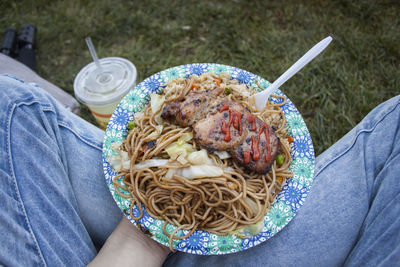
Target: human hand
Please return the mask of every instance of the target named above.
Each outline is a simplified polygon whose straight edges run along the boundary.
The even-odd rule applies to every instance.
[[[121,221],[117,227],[109,237],[104,245],[98,254],[88,266],[161,266],[169,252],[168,248],[160,244],[148,237],[133,225],[127,218],[123,217]]]

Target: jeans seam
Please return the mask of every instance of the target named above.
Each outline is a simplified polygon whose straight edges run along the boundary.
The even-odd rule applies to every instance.
[[[70,131],[75,135],[82,141],[87,144],[99,150],[102,150],[102,147],[94,143],[80,135],[79,133],[74,130],[67,124],[57,119],[57,121],[58,125],[63,127],[69,130]],[[16,105],[18,106],[23,105],[27,105],[38,104],[41,106],[43,111],[45,111],[52,112],[56,114],[56,111],[50,106],[44,106],[43,104],[36,100],[32,100],[28,102],[21,102]]]
[[[397,107],[400,103],[400,102],[396,102],[398,103],[392,107],[394,108],[391,109],[382,116],[373,126],[368,129],[363,129],[356,133],[356,135],[353,141],[350,146],[346,147],[348,148],[346,149],[340,153],[339,153],[332,159],[325,163],[323,167],[320,168],[318,172],[314,175],[314,177],[318,176],[326,167],[339,158],[349,151],[355,144],[359,136],[363,133],[370,133],[374,131],[378,124],[397,108]]]
[[[88,140],[82,136],[77,132],[74,130],[68,125],[62,122],[58,122],[59,126],[63,127],[67,129],[80,139],[83,142],[90,146],[94,147],[94,148],[99,150],[102,151],[102,147],[94,143],[89,140]]]
[[[7,143],[8,165],[9,163],[10,174],[13,179],[16,195],[18,199],[18,201],[21,205],[25,220],[26,225],[35,245],[38,255],[44,266],[47,266],[46,262],[44,258],[38,242],[31,225],[19,190],[17,179],[15,175],[11,156],[11,118],[13,114],[15,109],[15,108],[19,105],[15,104],[9,108],[7,115],[6,136]]]

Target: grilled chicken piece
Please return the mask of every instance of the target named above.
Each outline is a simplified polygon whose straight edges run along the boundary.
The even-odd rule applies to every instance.
[[[243,106],[235,102],[220,100],[215,100],[211,105],[209,115],[197,122],[193,125],[194,135],[194,139],[197,143],[206,147],[208,151],[212,152],[217,150],[218,151],[227,150],[238,145],[243,142],[247,134],[247,128],[243,126],[243,121],[238,124],[242,128],[230,132],[230,138],[225,140],[225,135],[223,132],[223,124],[229,124],[230,110],[234,110],[241,114],[249,111]],[[224,106],[226,110],[220,112]]]
[[[218,87],[213,90],[207,92],[203,92],[195,91],[190,93],[182,99],[176,102],[169,104],[165,106],[162,112],[161,117],[165,119],[175,119],[178,124],[184,127],[191,126],[198,120],[206,116],[209,111],[210,107],[210,103],[212,103],[214,98],[220,94],[223,90],[223,88]]]
[[[238,103],[226,101],[222,101],[217,104],[213,104],[218,108],[216,113],[211,113],[205,118],[200,120],[193,126],[194,134],[194,138],[197,143],[206,147],[209,152],[224,150],[228,151],[236,162],[241,165],[252,171],[264,174],[268,172],[277,154],[279,139],[275,134],[273,129],[262,121],[251,114],[245,107]]]
[[[231,149],[230,152],[234,160],[248,169],[260,173],[264,174],[268,172],[271,166],[274,161],[278,151],[279,138],[275,134],[273,129],[258,118],[255,118],[256,124],[256,131],[251,131],[251,125],[248,125],[249,129],[248,134],[243,142],[238,145],[235,149]]]
[[[239,103],[215,97],[218,93],[215,89],[209,92],[193,92],[189,94],[181,100],[167,105],[164,108],[161,116],[165,119],[174,120],[183,127],[192,126],[194,133],[194,140],[200,145],[204,146],[209,152],[220,151],[228,151],[237,163],[252,171],[264,174],[268,172],[277,154],[279,139],[275,134],[273,129],[258,118],[254,117],[248,109]]]

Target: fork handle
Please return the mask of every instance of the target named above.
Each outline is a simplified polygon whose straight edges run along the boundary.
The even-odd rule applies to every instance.
[[[267,89],[254,95],[255,99],[255,103],[258,110],[262,110],[264,108],[267,101],[271,93],[272,93],[289,79],[307,64],[324,50],[329,44],[332,40],[332,36],[329,36],[324,39],[315,45],[295,63],[287,70],[273,83],[267,87]]]

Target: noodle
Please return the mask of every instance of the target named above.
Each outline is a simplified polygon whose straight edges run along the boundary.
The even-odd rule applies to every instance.
[[[209,90],[215,87],[215,77],[221,80],[221,87],[229,87],[234,90],[226,98],[240,103],[246,107],[256,116],[276,129],[275,133],[280,139],[278,152],[284,155],[284,163],[278,167],[275,161],[267,174],[260,174],[246,170],[231,159],[221,159],[213,154],[208,154],[213,164],[224,170],[220,177],[206,177],[189,179],[177,174],[167,178],[168,171],[185,167],[170,159],[167,165],[140,169],[136,169],[135,165],[148,159],[155,158],[161,159],[167,156],[165,148],[186,134],[192,132],[190,127],[182,127],[164,121],[162,131],[158,126],[156,118],[163,108],[153,113],[149,104],[135,119],[136,126],[129,133],[121,148],[128,153],[130,160],[130,170],[124,169],[112,180],[117,192],[123,198],[129,198],[131,203],[129,212],[132,219],[139,220],[143,215],[143,205],[150,216],[164,221],[163,232],[169,239],[169,247],[173,251],[172,241],[178,239],[183,239],[189,236],[197,229],[220,235],[226,235],[247,225],[255,224],[262,220],[274,200],[275,195],[281,190],[282,179],[293,176],[288,169],[291,161],[290,147],[287,141],[285,117],[280,107],[285,104],[286,98],[279,96],[274,96],[284,100],[279,104],[267,103],[266,109],[258,113],[249,98],[244,92],[252,91],[223,73],[220,77],[208,73],[200,76],[193,75],[188,79],[178,79],[168,82],[164,91],[165,103],[170,103],[189,93],[194,83],[202,89]],[[171,233],[167,232],[166,227],[168,223],[177,226]],[[148,149],[142,149],[148,141],[154,141],[154,145]],[[139,216],[133,216],[133,208],[136,204],[139,210]],[[186,141],[196,150],[200,149],[192,140]],[[181,235],[182,230],[188,230],[187,235]],[[118,182],[122,178],[123,185]],[[122,191],[129,191],[129,195]]]

